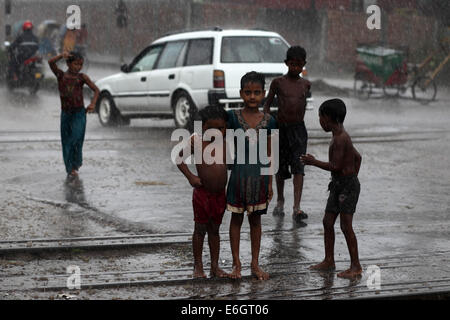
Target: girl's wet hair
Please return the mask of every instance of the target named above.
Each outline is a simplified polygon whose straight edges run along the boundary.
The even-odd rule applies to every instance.
[[[84,58],[80,52],[76,51],[71,51],[67,60],[66,59],[67,63],[72,63],[73,61],[80,60],[84,60]]]
[[[211,119],[222,119],[226,122],[228,117],[226,112],[223,107],[217,105],[211,106],[211,105],[204,108],[199,111],[198,115],[200,119],[203,123]]]
[[[246,73],[241,79],[241,90],[244,89],[245,85],[249,83],[260,83],[263,90],[264,90],[265,86],[265,78],[264,74],[253,71]]]
[[[303,47],[299,46],[293,46],[289,48],[286,55],[286,61],[295,59],[299,59],[305,61],[306,61],[306,51]]]
[[[327,116],[334,121],[339,123],[343,123],[346,115],[346,107],[344,102],[340,99],[331,99],[324,102],[323,102],[319,108],[319,114],[323,116]]]

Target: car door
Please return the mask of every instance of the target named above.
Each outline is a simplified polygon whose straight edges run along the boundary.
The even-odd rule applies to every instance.
[[[187,48],[186,56],[180,76],[180,81],[184,84],[189,87],[189,93],[197,106],[206,104],[208,100],[208,90],[213,86],[213,68],[212,63],[214,40],[213,38],[201,38],[197,39],[191,39]]]
[[[128,71],[121,76],[114,84],[114,100],[119,109],[124,112],[136,112],[146,108],[148,104],[148,82],[151,70],[153,69],[162,50],[163,46],[159,45],[149,47],[139,54],[128,67]]]
[[[171,112],[170,103],[170,96],[176,87],[179,80],[180,67],[182,66],[184,53],[187,41],[174,41],[172,42],[168,42],[164,47],[158,60],[156,67],[151,72],[149,78],[148,85],[149,97],[148,95],[149,104],[149,108],[153,111]]]

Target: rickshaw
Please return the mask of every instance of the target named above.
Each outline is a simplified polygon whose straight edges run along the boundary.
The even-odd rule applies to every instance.
[[[439,50],[434,50],[419,64],[407,64],[406,59],[405,50],[399,50],[377,46],[361,46],[356,49],[358,55],[355,73],[354,90],[355,94],[358,98],[367,99],[376,92],[375,88],[382,88],[385,96],[393,97],[397,97],[405,93],[409,87],[411,87],[412,97],[416,100],[426,104],[436,99],[437,87],[434,80],[438,74],[442,71],[450,59],[450,55],[448,47],[450,41],[448,36],[443,38],[439,43]]]
[[[401,87],[407,83],[408,77],[408,70],[405,55],[403,51],[380,46],[367,46],[359,46],[356,50],[358,55],[356,64],[354,80],[354,91],[356,96],[361,99],[368,98],[376,93],[376,89],[382,89],[385,96],[398,96],[400,92]]]
[[[45,20],[38,26],[37,31],[37,35],[40,40],[40,51],[41,55],[47,58],[52,57],[57,54],[59,45],[59,34],[60,24],[54,20]]]

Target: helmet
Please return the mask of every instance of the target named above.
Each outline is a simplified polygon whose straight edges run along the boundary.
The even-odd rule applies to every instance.
[[[27,30],[31,30],[33,27],[33,25],[31,21],[28,20],[24,22],[22,27],[23,31]]]

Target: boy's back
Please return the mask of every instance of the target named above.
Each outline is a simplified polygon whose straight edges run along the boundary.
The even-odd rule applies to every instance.
[[[296,123],[303,122],[306,108],[306,98],[311,86],[310,82],[300,77],[296,79],[288,76],[287,74],[273,80],[271,84],[269,93],[266,104],[270,106],[276,94],[278,98],[278,115],[277,117],[278,123]]]
[[[337,167],[339,167],[339,171],[335,172],[332,172],[332,174],[338,176],[342,176],[357,175],[359,170],[359,165],[358,160],[360,156],[354,147],[351,138],[344,128],[339,134],[333,135],[330,145],[329,150],[329,161],[332,163],[336,163]]]

